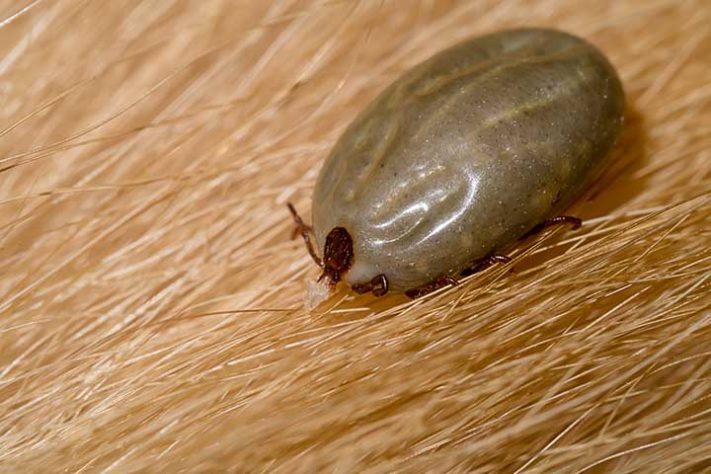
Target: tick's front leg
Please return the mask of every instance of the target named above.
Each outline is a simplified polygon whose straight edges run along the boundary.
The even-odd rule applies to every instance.
[[[316,253],[311,240],[313,233],[312,227],[304,223],[291,203],[287,203],[287,206],[293,218],[296,225],[292,235],[292,239],[296,237],[296,235],[301,235],[304,241],[308,251],[313,260],[318,266],[323,268],[323,262]]]

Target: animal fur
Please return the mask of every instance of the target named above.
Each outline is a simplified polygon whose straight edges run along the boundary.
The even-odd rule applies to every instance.
[[[183,0],[41,1],[19,0],[0,2],[0,386],[0,472],[362,472],[695,473],[711,466],[711,318],[709,288],[711,189],[711,8],[706,0],[556,1],[340,0]],[[586,219],[580,231],[556,229],[522,242],[513,253],[514,261],[466,279],[461,285],[413,302],[399,296],[357,296],[344,288],[312,312],[302,306],[306,283],[319,273],[299,241],[289,239],[292,226],[285,204],[290,199],[308,216],[311,191],[320,166],[334,140],[364,104],[405,69],[457,41],[494,30],[525,25],[558,27],[586,38],[603,50],[621,74],[630,104],[625,135],[611,169],[570,212]]]

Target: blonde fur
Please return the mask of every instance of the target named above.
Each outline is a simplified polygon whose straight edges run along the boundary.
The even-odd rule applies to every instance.
[[[711,9],[705,0],[556,1],[492,0],[305,1],[291,0],[21,1],[0,2],[0,431],[0,472],[485,472],[574,473],[701,472],[711,466],[711,322],[709,284],[711,137]],[[619,69],[630,103],[626,133],[612,168],[570,212],[586,219],[580,232],[557,229],[520,243],[513,262],[469,278],[459,286],[413,302],[394,294],[378,300],[342,289],[313,312],[302,308],[305,282],[318,274],[299,241],[291,241],[287,199],[306,212],[320,164],[340,132],[363,105],[406,68],[463,38],[521,25],[553,26],[578,34],[598,45]]]

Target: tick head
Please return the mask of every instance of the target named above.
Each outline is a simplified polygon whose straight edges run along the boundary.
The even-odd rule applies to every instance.
[[[351,236],[345,228],[341,227],[334,227],[327,235],[324,247],[323,272],[318,281],[320,281],[327,277],[331,284],[335,284],[340,281],[344,273],[350,269],[353,261],[353,242]]]

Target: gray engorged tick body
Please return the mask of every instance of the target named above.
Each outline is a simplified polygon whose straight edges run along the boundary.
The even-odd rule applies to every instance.
[[[486,35],[448,48],[405,73],[377,97],[345,131],[323,166],[313,194],[313,232],[319,253],[328,261],[327,238],[335,229],[351,238],[352,250],[340,257],[343,264],[335,270],[324,261],[324,276],[335,282],[343,278],[352,285],[363,284],[383,274],[391,290],[402,291],[418,287],[443,277],[457,277],[463,269],[505,248],[571,203],[603,166],[621,131],[624,107],[623,89],[615,70],[597,49],[577,37],[558,31],[543,29],[518,29]]]

